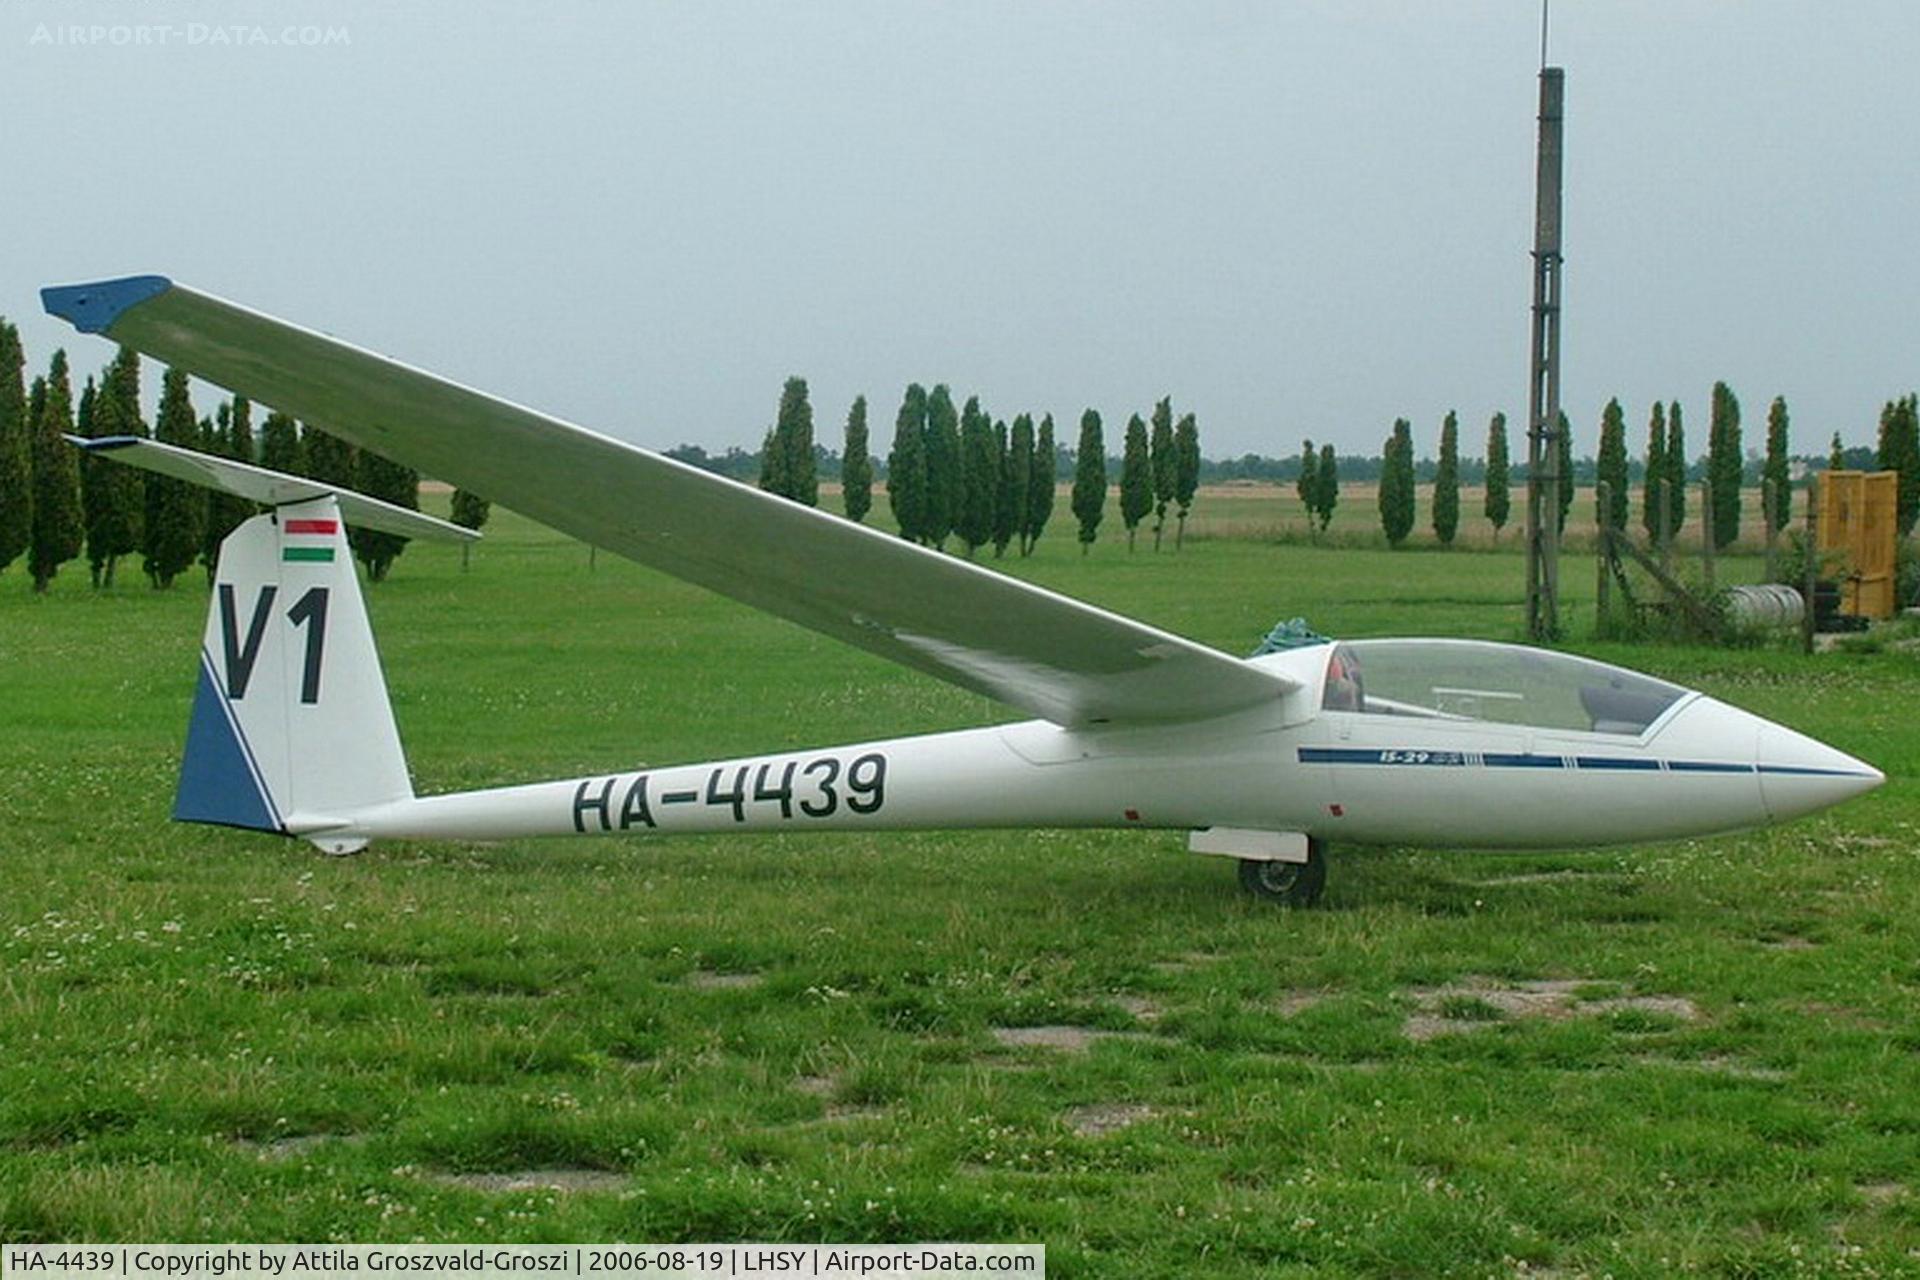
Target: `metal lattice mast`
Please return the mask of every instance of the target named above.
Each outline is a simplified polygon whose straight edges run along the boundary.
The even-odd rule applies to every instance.
[[[1560,67],[1543,67],[1540,73],[1531,352],[1529,384],[1528,581],[1529,636],[1538,642],[1559,637],[1558,576],[1560,485],[1572,480],[1560,474],[1561,448],[1559,377],[1562,254],[1561,247],[1562,137],[1564,73]]]

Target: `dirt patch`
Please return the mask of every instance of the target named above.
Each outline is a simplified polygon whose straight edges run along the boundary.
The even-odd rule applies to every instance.
[[[1426,1041],[1442,1035],[1466,1032],[1503,1022],[1522,1019],[1564,1020],[1575,1017],[1637,1012],[1694,1022],[1701,1016],[1696,1004],[1680,996],[1616,996],[1582,1001],[1576,997],[1581,990],[1597,984],[1571,979],[1502,983],[1487,979],[1468,979],[1448,986],[1410,989],[1405,993],[1416,1002],[1416,1009],[1404,1022],[1402,1032],[1409,1040]]]
[[[544,1190],[565,1193],[613,1193],[626,1189],[631,1181],[626,1175],[600,1170],[577,1168],[552,1168],[499,1173],[478,1173],[466,1174],[435,1172],[422,1174],[428,1181],[489,1194],[504,1194]]]
[[[1141,996],[1129,994],[1123,994],[1112,997],[1114,1003],[1142,1023],[1152,1023],[1158,1021],[1164,1013],[1162,1007],[1152,1000]]]
[[[1065,1114],[1066,1123],[1082,1136],[1097,1137],[1152,1119],[1158,1114],[1153,1107],[1142,1104],[1094,1104],[1075,1108]]]
[[[1906,1188],[1903,1183],[1888,1181],[1856,1184],[1855,1190],[1863,1199],[1872,1204],[1883,1205],[1902,1198],[1906,1195]]]
[[[1487,878],[1474,882],[1481,887],[1502,887],[1585,881],[1618,873],[1606,870],[1588,870],[1563,869],[1550,871],[1510,874]]]
[[[1152,968],[1158,972],[1166,974],[1175,974],[1184,973],[1220,962],[1224,957],[1216,953],[1188,952],[1169,960],[1153,963]]]
[[[1754,1065],[1726,1055],[1711,1055],[1698,1059],[1680,1059],[1661,1057],[1645,1057],[1637,1059],[1645,1064],[1732,1078],[1768,1082],[1779,1082],[1788,1079],[1789,1072],[1779,1069]]]
[[[685,977],[684,984],[696,990],[728,990],[749,989],[761,985],[764,980],[762,975],[755,973],[694,970]]]
[[[1328,999],[1328,992],[1300,990],[1287,992],[1263,1003],[1264,1007],[1283,1017],[1292,1017]]]
[[[800,1077],[794,1081],[794,1088],[800,1092],[814,1097],[830,1097],[835,1093],[839,1084],[835,1077],[826,1075],[812,1075]]]
[[[263,1142],[243,1140],[235,1144],[242,1150],[253,1154],[262,1162],[279,1162],[299,1159],[327,1146],[356,1146],[367,1142],[366,1134],[306,1134],[290,1136]]]
[[[1770,937],[1762,940],[1760,945],[1769,950],[1788,952],[1803,952],[1817,949],[1821,944],[1802,936],[1792,935]]]
[[[1041,1047],[1067,1053],[1085,1053],[1096,1040],[1111,1038],[1127,1038],[1127,1033],[1069,1025],[1043,1025],[1020,1027],[995,1027],[990,1029],[995,1040],[1004,1047]]]

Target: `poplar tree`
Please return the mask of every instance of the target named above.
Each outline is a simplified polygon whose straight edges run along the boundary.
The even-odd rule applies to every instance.
[[[1596,459],[1597,480],[1607,486],[1606,507],[1600,514],[1606,527],[1618,531],[1626,530],[1630,506],[1628,452],[1625,435],[1624,412],[1617,398],[1610,398],[1603,410],[1599,444]]]
[[[145,473],[137,468],[90,457],[82,460],[86,510],[88,555],[94,584],[112,587],[119,559],[141,550],[144,542]],[[148,434],[140,402],[140,356],[130,348],[122,346],[102,376],[99,398],[94,408],[93,427],[96,437],[124,436],[145,438]]]
[[[789,470],[789,458],[778,428],[774,426],[765,431],[760,449],[760,465],[756,483],[760,490],[779,496],[787,496],[791,481]]]
[[[1712,390],[1709,437],[1708,482],[1712,496],[1712,533],[1715,549],[1724,548],[1737,538],[1740,521],[1740,502],[1744,463],[1739,404],[1732,390],[1723,382],[1716,382]]]
[[[1137,413],[1130,417],[1125,436],[1120,483],[1120,506],[1123,523],[1127,531],[1129,553],[1134,551],[1138,523],[1152,510],[1154,499],[1149,440],[1147,426]]]
[[[1328,443],[1322,446],[1316,471],[1316,484],[1317,490],[1315,506],[1319,519],[1320,530],[1323,535],[1333,516],[1339,497],[1339,487],[1337,457],[1333,445]]]
[[[224,539],[255,512],[255,505],[237,496],[215,491],[209,497],[207,529],[204,536],[201,559],[211,582],[215,572],[220,546]],[[254,457],[250,402],[244,397],[236,396],[230,405],[220,405],[220,426],[210,452],[236,460],[251,463]]]
[[[977,396],[970,396],[965,403],[962,415],[961,438],[962,459],[960,500],[954,528],[964,545],[967,558],[974,559],[978,547],[992,541],[995,529],[995,501],[1000,487],[993,429],[989,418],[980,408]]]
[[[301,442],[296,422],[291,416],[275,411],[269,413],[262,426],[260,446],[260,465],[267,469],[287,474],[298,475],[304,472]]]
[[[1104,439],[1100,415],[1090,407],[1083,413],[1078,440],[1074,481],[1071,493],[1071,508],[1078,523],[1078,539],[1084,556],[1097,535],[1097,530],[1102,518],[1107,494]]]
[[[927,399],[925,390],[915,382],[907,388],[896,419],[896,430],[888,458],[887,490],[890,506],[901,537],[916,542],[926,542],[927,516],[927,476],[925,454]]]
[[[192,563],[200,549],[208,510],[207,491],[186,482],[151,474],[145,483],[144,569],[155,588],[169,588],[177,575]],[[186,371],[169,367],[164,374],[155,431],[156,440],[186,448],[196,448],[200,433],[191,402]]]
[[[356,451],[354,489],[361,493],[410,510],[418,510],[419,474],[414,469],[402,466],[368,450]],[[387,577],[393,562],[403,551],[409,538],[363,527],[351,527],[349,532],[354,554],[365,565],[370,582],[380,582]]]
[[[1030,413],[1017,414],[1010,433],[1007,463],[1007,486],[1004,497],[1020,556],[1029,555],[1032,543],[1032,486],[1035,480],[1034,428]]]
[[[780,460],[781,486],[772,491],[809,507],[818,505],[818,488],[812,413],[805,378],[788,377],[783,387],[774,434],[774,446]]]
[[[1559,532],[1564,533],[1566,523],[1573,504],[1574,492],[1574,461],[1571,424],[1563,410],[1558,416],[1558,469],[1559,473],[1557,527]]]
[[[1660,494],[1670,482],[1670,470],[1666,461],[1666,425],[1664,404],[1656,399],[1651,410],[1645,459],[1642,522],[1652,544],[1657,547],[1667,540],[1667,531],[1660,527]]]
[[[925,541],[941,550],[958,517],[963,483],[959,421],[947,385],[938,383],[932,390],[927,401],[925,445],[927,493]]]
[[[72,392],[65,350],[57,350],[52,360],[44,400],[34,422],[31,442],[32,484],[31,532],[27,562],[36,593],[44,593],[60,565],[80,555],[84,533],[77,452],[64,437],[74,429]]]
[[[1840,434],[1837,430],[1832,436],[1828,462],[1829,469],[1836,471],[1845,469],[1844,450]]]
[[[996,558],[1003,557],[1007,546],[1014,538],[1024,516],[1024,472],[1020,502],[1015,499],[1009,427],[1004,420],[998,420],[994,427],[997,481],[994,508],[994,553]]]
[[[1767,528],[1776,533],[1786,528],[1791,518],[1791,476],[1788,456],[1789,442],[1789,413],[1784,397],[1776,396],[1769,409],[1766,459],[1763,469],[1763,479],[1770,487],[1770,504],[1765,512]]]
[[[867,404],[864,395],[858,395],[850,408],[845,429],[842,462],[843,505],[847,518],[861,524],[872,506],[872,461],[869,451],[869,436],[867,420]]]
[[[1413,448],[1409,421],[1398,418],[1383,448],[1383,465],[1378,494],[1378,504],[1383,530],[1391,547],[1398,548],[1412,530],[1415,519],[1415,490]]]
[[[0,571],[4,569],[25,551],[31,538],[31,506],[32,478],[30,428],[24,372],[24,354],[16,327],[0,319]]]
[[[1149,462],[1154,505],[1154,551],[1160,550],[1167,509],[1174,500],[1178,477],[1178,464],[1173,433],[1170,397],[1165,397],[1155,405],[1152,415],[1149,449]]]
[[[301,432],[306,476],[320,483],[338,489],[355,489],[357,468],[356,449],[346,441],[308,423]]]
[[[1181,416],[1175,428],[1176,477],[1174,497],[1177,507],[1176,551],[1182,549],[1184,538],[1184,527],[1192,508],[1199,481],[1201,458],[1195,415],[1190,412]]]
[[[1888,403],[1881,414],[1878,447],[1878,462],[1881,470],[1892,470],[1898,473],[1896,492],[1896,528],[1903,539],[1912,532],[1920,513],[1920,400],[1911,395]]]
[[[1311,440],[1303,440],[1299,474],[1296,483],[1296,493],[1308,514],[1308,527],[1312,529],[1319,502],[1318,465],[1318,456],[1316,448]]]
[[[1668,410],[1665,458],[1669,496],[1668,501],[1668,526],[1662,543],[1670,543],[1684,526],[1688,499],[1688,465],[1681,403],[1676,400],[1671,403]]]
[[[1431,526],[1442,547],[1450,546],[1458,531],[1460,509],[1459,492],[1458,426],[1456,413],[1450,409],[1443,421],[1435,476],[1431,518]]]
[[[1031,552],[1049,521],[1055,500],[1057,457],[1054,423],[1050,413],[1042,418],[1035,443],[1028,487],[1027,552]]]
[[[1490,420],[1486,456],[1486,468],[1483,513],[1492,526],[1496,540],[1511,516],[1511,468],[1506,416],[1497,411]]]

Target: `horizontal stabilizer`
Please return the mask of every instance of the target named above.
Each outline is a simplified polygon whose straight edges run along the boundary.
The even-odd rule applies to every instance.
[[[86,439],[68,435],[71,442],[88,453],[271,506],[281,506],[333,495],[346,523],[409,538],[450,542],[471,542],[481,534],[443,520],[309,478],[295,476],[145,438],[126,436]]]

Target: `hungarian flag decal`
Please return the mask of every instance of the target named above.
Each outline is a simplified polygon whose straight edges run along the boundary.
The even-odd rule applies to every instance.
[[[289,519],[283,522],[282,561],[332,562],[335,558],[335,543],[339,530],[339,522],[334,519]]]

